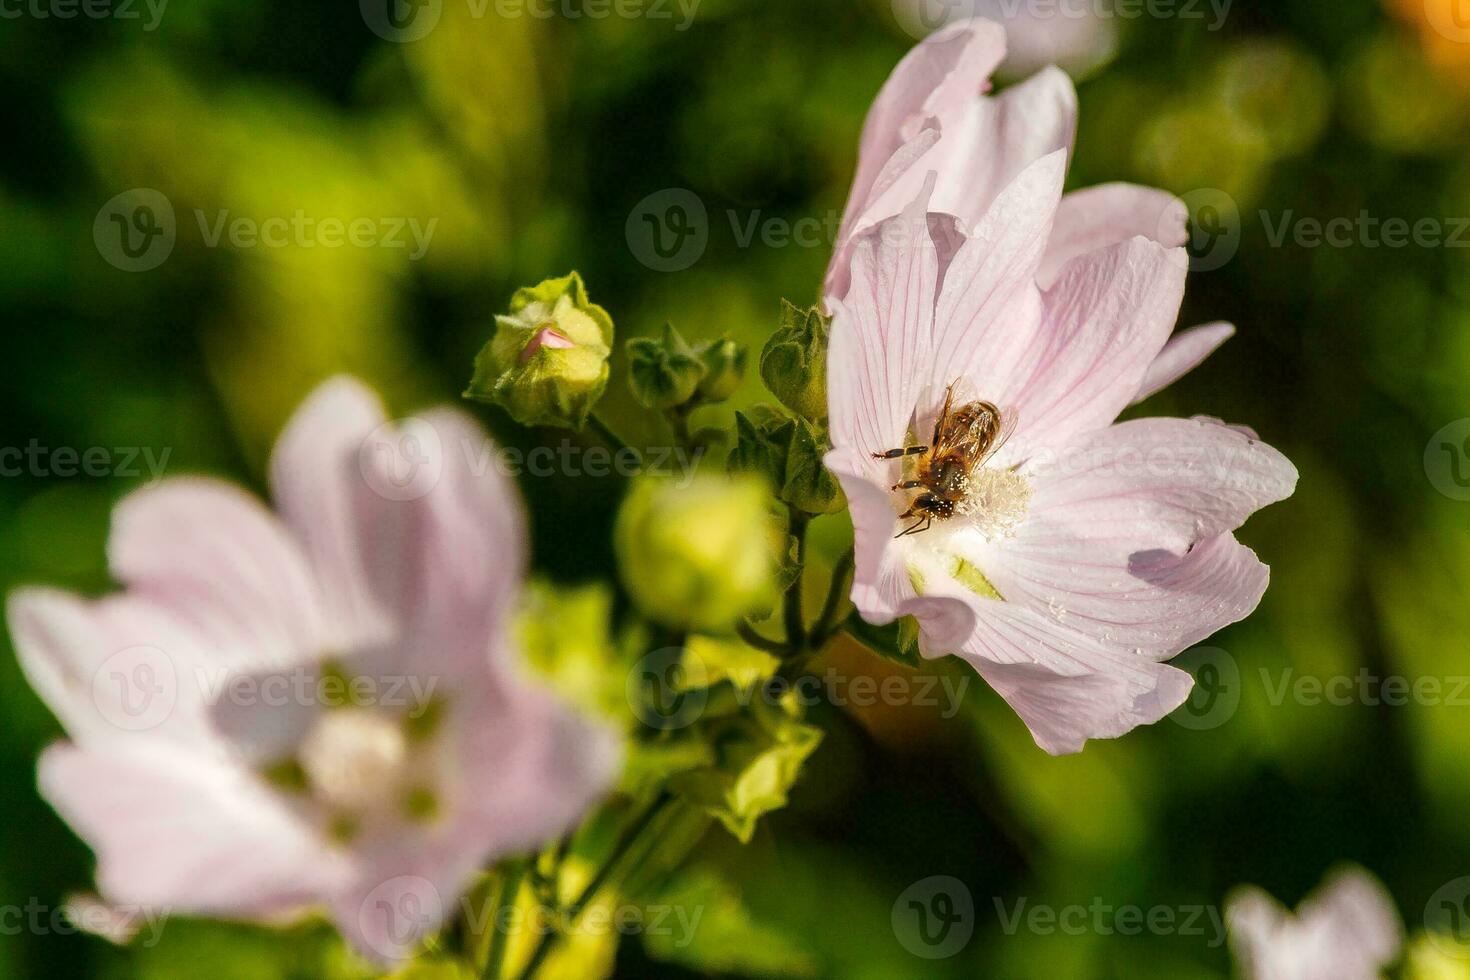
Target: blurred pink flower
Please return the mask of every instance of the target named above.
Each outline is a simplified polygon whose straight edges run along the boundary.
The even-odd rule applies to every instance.
[[[934,175],[904,213],[859,234],[851,246],[851,288],[834,309],[828,375],[832,449],[826,461],[846,490],[856,534],[857,573],[851,595],[863,618],[878,625],[912,614],[921,626],[921,649],[928,656],[958,653],[1013,706],[1042,748],[1053,753],[1077,752],[1089,738],[1115,737],[1173,711],[1191,690],[1190,675],[1161,663],[1256,608],[1269,572],[1231,533],[1256,509],[1290,495],[1297,479],[1292,464],[1249,432],[1207,419],[1146,419],[1114,424],[1123,408],[1188,371],[1228,327],[1204,327],[1166,346],[1181,301],[1187,261],[1184,252],[1141,236],[1081,235],[1059,260],[1054,225],[1071,205],[1061,195],[1067,150],[1059,148],[1026,165],[1001,189],[968,235],[929,203]],[[893,488],[915,478],[914,460],[876,459],[873,454],[926,444],[951,384],[958,403],[984,399],[1014,426],[996,454],[955,484],[962,497],[953,515],[918,533],[895,537],[920,522],[898,519],[926,490]]]
[[[1403,931],[1394,904],[1381,883],[1361,869],[1345,868],[1331,875],[1315,893],[1302,902],[1294,916],[1274,898],[1256,887],[1239,888],[1227,902],[1226,917],[1234,957],[1245,980],[1376,980],[1399,955]]]
[[[354,380],[337,379],[324,384],[299,409],[275,447],[270,476],[280,517],[231,485],[204,479],[174,479],[133,493],[115,509],[107,556],[123,592],[93,601],[39,587],[10,596],[8,618],[23,669],[71,736],[46,750],[38,767],[41,792],[97,853],[99,891],[113,906],[275,922],[323,907],[357,949],[379,960],[398,960],[441,923],[467,882],[488,859],[534,847],[568,829],[615,778],[618,743],[522,676],[507,633],[525,569],[524,520],[516,494],[492,466],[474,470],[486,437],[455,410],[434,410],[400,427],[387,424],[377,397]]]

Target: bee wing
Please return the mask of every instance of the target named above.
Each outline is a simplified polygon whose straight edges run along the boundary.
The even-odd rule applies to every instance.
[[[979,462],[985,462],[1000,453],[1016,430],[1018,419],[1018,413],[1013,409],[1000,409],[1000,427],[992,444]]]

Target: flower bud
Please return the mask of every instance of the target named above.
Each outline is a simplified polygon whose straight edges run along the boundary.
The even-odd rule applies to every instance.
[[[767,406],[756,406],[750,416],[736,412],[737,443],[727,459],[727,470],[754,473],[764,476],[782,501],[808,514],[836,513],[846,505],[845,498],[837,481],[825,468],[822,458],[827,436],[805,419],[787,417]]]
[[[766,343],[761,356],[761,373],[768,389],[788,408],[799,416],[812,421],[824,421],[827,415],[826,394],[826,362],[830,320],[815,307],[803,310],[783,300],[780,324]]]
[[[512,299],[509,314],[497,316],[495,333],[476,358],[475,373],[465,397],[502,406],[520,424],[580,428],[607,385],[614,326],[605,309],[590,302],[578,272],[564,277],[547,280],[535,287],[519,289]]]
[[[765,529],[769,518],[767,490],[758,479],[702,476],[685,486],[666,478],[647,476],[636,482],[620,510],[615,533],[615,543],[621,574],[635,602],[651,618],[672,627],[712,632],[728,631],[745,615],[759,609],[768,609],[775,598],[772,553]]]
[[[707,371],[696,392],[703,401],[711,403],[724,401],[734,394],[744,379],[748,360],[748,348],[727,338],[721,338],[696,347],[696,351]]]
[[[630,387],[638,402],[649,409],[664,410],[683,405],[694,396],[707,371],[706,365],[697,352],[687,344],[671,323],[665,325],[662,339],[636,338],[627,342],[627,350],[630,361]]]

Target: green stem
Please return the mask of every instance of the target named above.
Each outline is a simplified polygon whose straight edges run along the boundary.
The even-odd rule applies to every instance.
[[[615,452],[619,452],[625,449],[630,449],[629,445],[622,439],[597,415],[593,413],[588,416],[586,425],[593,431]]]
[[[694,408],[693,401],[665,411],[665,416],[673,432],[676,442],[680,448],[690,449],[691,441],[689,426],[689,418]]]
[[[747,645],[784,659],[790,652],[788,645],[782,642],[770,639],[762,635],[748,621],[742,621],[736,627],[738,635]]]
[[[828,593],[816,627],[812,631],[810,645],[815,649],[822,649],[840,628],[839,614],[848,591],[848,583],[855,566],[855,554],[853,548],[849,548],[839,559],[834,567]]]
[[[480,974],[481,980],[500,980],[509,941],[509,930],[501,928],[500,922],[502,909],[515,906],[528,863],[524,858],[506,863],[501,881],[495,889],[487,925],[489,940],[484,952]]]
[[[784,605],[784,621],[786,633],[788,657],[799,657],[805,651],[807,638],[802,613],[802,589],[806,560],[806,533],[810,517],[792,506],[789,510],[789,532],[797,539],[797,575],[786,591]]]
[[[654,825],[657,819],[674,800],[674,796],[666,791],[624,832],[602,866],[580,895],[568,906],[563,921],[574,928],[580,915],[602,889],[613,877],[624,859],[640,841],[641,837]],[[561,935],[552,930],[542,937],[520,974],[520,980],[530,980],[552,952]]]

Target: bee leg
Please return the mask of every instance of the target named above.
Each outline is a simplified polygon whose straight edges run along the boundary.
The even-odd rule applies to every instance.
[[[914,525],[895,535],[895,539],[919,533],[929,528],[933,521],[933,515],[923,515]],[[906,514],[905,517],[910,516]]]
[[[918,455],[929,451],[929,446],[912,446],[906,448],[894,449],[881,453],[872,453],[872,458],[882,460],[899,458],[911,455]]]
[[[910,480],[893,485],[890,490],[909,490],[922,488],[926,485],[922,481],[914,480]]]

